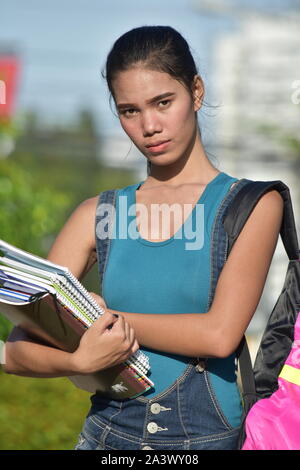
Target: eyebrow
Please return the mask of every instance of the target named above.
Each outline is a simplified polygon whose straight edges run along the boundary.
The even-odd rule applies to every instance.
[[[164,98],[169,97],[175,95],[175,92],[168,92],[161,94],[154,97],[146,101],[147,104],[150,104],[156,101],[161,100]],[[132,103],[119,103],[121,104],[117,104],[117,108],[120,109],[126,108],[129,107],[135,107],[136,105]]]

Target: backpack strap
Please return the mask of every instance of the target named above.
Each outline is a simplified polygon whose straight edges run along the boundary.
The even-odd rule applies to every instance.
[[[282,223],[280,231],[281,238],[288,256],[291,261],[299,258],[299,249],[295,222],[289,188],[283,182],[279,181],[251,181],[241,189],[227,209],[223,223],[228,236],[228,254],[251,213],[259,200],[266,192],[273,190],[277,190],[281,195],[284,201],[284,210]],[[241,448],[245,438],[244,422],[250,409],[259,398],[256,390],[255,381],[251,359],[246,339],[244,335],[236,352],[239,363],[240,373],[243,391],[244,410],[241,434],[239,440],[239,448]]]
[[[98,264],[100,284],[100,293],[102,290],[102,284],[104,272],[105,272],[111,243],[111,238],[115,217],[115,210],[114,212],[116,201],[117,189],[114,189],[101,192],[99,196],[96,210],[95,229],[95,235],[97,256],[99,261]],[[102,221],[105,217],[105,226],[107,226],[106,235],[104,238],[103,234],[103,225],[104,225]]]
[[[295,222],[291,198],[289,188],[281,181],[251,181],[241,189],[236,197],[228,208],[228,212],[224,221],[224,226],[229,238],[229,250],[231,249],[248,218],[259,200],[264,194],[272,190],[277,190],[281,195],[284,201],[284,210],[282,223],[280,232],[281,238],[288,256],[290,260],[298,259],[299,255],[299,249]]]

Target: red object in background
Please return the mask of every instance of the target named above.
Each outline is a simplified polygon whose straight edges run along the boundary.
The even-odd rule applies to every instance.
[[[12,117],[15,102],[16,94],[16,90],[17,80],[19,68],[19,62],[17,57],[8,55],[0,55],[0,118],[8,118]]]

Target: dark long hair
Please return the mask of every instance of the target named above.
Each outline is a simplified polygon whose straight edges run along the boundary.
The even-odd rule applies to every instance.
[[[187,42],[180,33],[170,26],[141,26],[128,31],[116,40],[107,57],[105,71],[102,71],[102,75],[106,80],[111,96],[115,99],[114,95],[113,82],[119,72],[127,70],[136,65],[140,64],[149,69],[167,73],[175,79],[181,82],[192,96],[193,92],[193,84],[194,78],[198,73],[196,65]],[[150,162],[148,162],[148,175],[150,168]]]

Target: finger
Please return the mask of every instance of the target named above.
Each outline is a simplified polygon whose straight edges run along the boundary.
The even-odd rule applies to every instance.
[[[117,322],[118,320],[115,316],[108,311],[107,311],[102,315],[94,322],[93,326],[95,325],[99,330],[99,331],[103,332],[105,330],[111,325]]]
[[[129,324],[125,321],[124,325],[125,333],[125,338],[129,340],[130,340],[130,328]]]
[[[135,332],[133,328],[131,327],[130,326],[129,334],[129,338],[131,347],[132,347],[136,339],[135,336]]]
[[[125,320],[123,316],[122,315],[118,315],[118,318],[116,318],[116,321],[114,325],[114,329],[117,331],[124,331],[125,329]]]
[[[139,348],[139,344],[136,339],[135,339],[134,343],[132,347],[132,353],[136,353],[134,352],[138,351]]]

